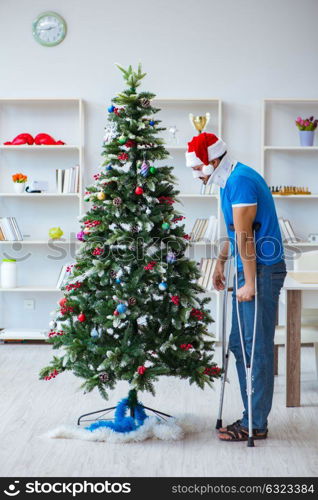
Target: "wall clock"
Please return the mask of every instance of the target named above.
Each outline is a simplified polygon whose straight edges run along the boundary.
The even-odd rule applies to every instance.
[[[36,41],[42,45],[48,47],[55,46],[62,42],[66,35],[67,28],[65,20],[55,12],[48,11],[42,13],[34,20],[33,25],[33,35]]]

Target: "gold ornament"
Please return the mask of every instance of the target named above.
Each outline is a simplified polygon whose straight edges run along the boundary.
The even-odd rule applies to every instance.
[[[191,112],[189,115],[190,121],[194,127],[199,133],[200,135],[205,128],[209,122],[210,118],[210,113],[206,113],[205,116],[194,116]]]
[[[97,195],[98,200],[102,201],[105,200],[106,196],[104,192],[102,191],[100,191]]]

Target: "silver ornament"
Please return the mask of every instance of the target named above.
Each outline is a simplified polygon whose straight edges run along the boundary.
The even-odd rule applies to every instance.
[[[105,127],[105,133],[103,138],[104,142],[104,143],[108,143],[112,141],[117,135],[117,127],[115,122],[111,122],[109,121]]]
[[[99,333],[98,330],[94,327],[91,332],[90,334],[92,338],[96,338],[99,337]]]
[[[49,323],[49,325],[50,329],[54,330],[57,326],[57,322],[55,320],[51,320]]]

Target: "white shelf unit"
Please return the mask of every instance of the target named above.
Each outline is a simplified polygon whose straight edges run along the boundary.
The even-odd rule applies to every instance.
[[[61,267],[65,264],[74,260],[77,246],[76,235],[78,228],[77,220],[83,211],[82,198],[83,186],[84,106],[81,98],[10,98],[0,100],[0,163],[2,172],[0,194],[0,217],[15,217],[24,237],[23,241],[0,241],[1,258],[15,258],[17,262],[18,286],[13,289],[0,289],[1,312],[0,317],[0,329],[7,329],[7,334],[0,330],[0,340],[13,339],[20,340],[46,338],[42,332],[47,331],[51,313],[56,307],[56,303],[62,292],[55,287]],[[79,193],[60,194],[56,192],[56,183],[55,172],[57,168],[66,169],[76,165],[80,166]],[[2,144],[23,132],[27,132],[33,135],[43,132],[51,135],[57,140],[63,140],[66,145],[48,146],[27,145],[11,146]],[[49,190],[45,193],[28,193],[18,194],[13,192],[11,175],[20,171],[28,176],[28,181],[37,180],[49,181]],[[65,233],[61,240],[49,240],[48,230],[59,225]],[[24,309],[24,300],[33,300],[35,307],[32,311]],[[12,332],[19,332],[19,338],[12,336]]]
[[[207,111],[212,116],[205,130],[221,137],[222,131],[222,103],[221,99],[201,98],[159,98],[153,99],[153,104],[161,110],[158,114],[158,118],[163,121],[163,126],[167,128],[163,136],[166,142],[165,147],[170,153],[170,158],[162,162],[163,165],[173,165],[174,173],[178,180],[178,188],[181,192],[178,196],[179,204],[178,210],[185,215],[186,232],[190,233],[197,218],[207,218],[213,214],[218,218],[218,228],[217,239],[219,240],[224,231],[219,194],[205,195],[200,194],[202,183],[193,178],[191,169],[185,167],[185,153],[187,149],[187,144],[197,132],[191,124],[188,113],[195,115],[204,115]],[[221,323],[221,294],[213,290],[203,295],[211,297],[210,308],[211,314],[215,322],[210,326],[210,330],[215,336],[216,341],[220,339]],[[217,252],[217,243],[194,242],[189,247],[188,256],[199,263],[202,257],[214,257]],[[172,142],[168,129],[174,125],[177,129],[177,143]]]
[[[305,118],[313,115],[318,117],[318,99],[276,98],[269,98],[263,100],[262,113],[261,164],[261,172],[269,186],[291,185],[308,187],[313,195],[274,195],[275,202],[278,215],[290,220],[296,234],[300,241],[295,244],[285,244],[287,251],[295,247],[305,250],[314,248],[318,248],[318,245],[307,241],[308,233],[318,233],[318,218],[316,217],[318,206],[318,172],[318,144],[311,147],[304,147],[300,145],[297,126],[296,128],[295,121],[298,116]]]

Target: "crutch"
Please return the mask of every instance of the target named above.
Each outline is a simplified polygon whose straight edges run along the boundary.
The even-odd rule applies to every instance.
[[[216,429],[220,429],[222,426],[222,419],[223,407],[225,388],[225,384],[227,380],[227,375],[229,359],[230,352],[229,347],[227,340],[227,310],[228,300],[229,282],[230,272],[231,266],[230,251],[228,253],[226,265],[225,283],[225,287],[223,295],[222,316],[222,372],[221,385],[219,406],[217,422],[216,423]]]
[[[246,377],[246,388],[248,403],[248,438],[247,447],[254,447],[253,426],[252,403],[252,395],[253,391],[252,374],[254,358],[257,323],[257,308],[258,304],[257,285],[257,272],[255,272],[255,300],[253,330],[251,355],[248,363],[247,359],[244,338],[243,336],[239,308],[239,303],[236,295],[236,308],[239,332],[244,364]],[[238,253],[237,248],[237,236],[235,230],[234,225],[230,225],[230,229],[234,231],[234,241],[235,247],[234,251],[235,267],[235,275],[236,293],[238,289],[238,279],[237,256]],[[256,247],[256,231],[258,231],[261,226],[261,224],[257,222],[253,222],[253,232],[254,244]]]

